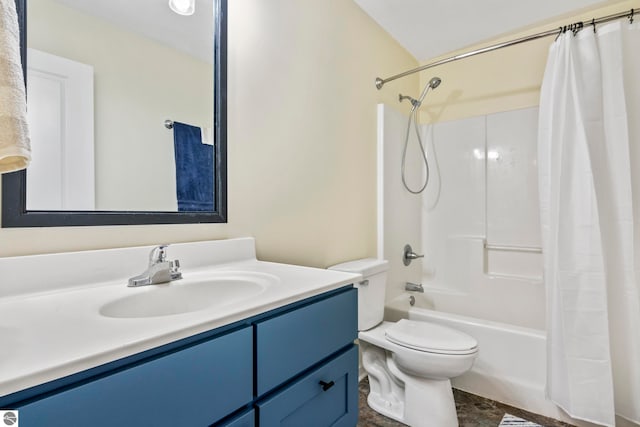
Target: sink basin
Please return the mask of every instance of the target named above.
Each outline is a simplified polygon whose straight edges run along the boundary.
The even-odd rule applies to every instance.
[[[278,278],[267,274],[257,273],[228,273],[222,274],[213,274],[196,278],[187,278],[166,284],[154,285],[131,289],[134,294],[109,302],[101,307],[100,314],[106,317],[119,318],[144,318],[174,315],[187,313],[226,306],[257,295],[261,293],[269,286],[278,282]]]

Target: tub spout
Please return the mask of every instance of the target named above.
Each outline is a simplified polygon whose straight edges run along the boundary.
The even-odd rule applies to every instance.
[[[417,284],[409,282],[406,282],[405,286],[405,290],[408,291],[413,292],[417,292],[424,293],[424,289],[422,284]]]

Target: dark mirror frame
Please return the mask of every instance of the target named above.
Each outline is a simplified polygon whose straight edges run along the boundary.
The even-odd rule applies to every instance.
[[[26,171],[13,172],[2,176],[2,227],[92,226],[109,225],[172,224],[201,223],[227,223],[227,105],[227,0],[212,0],[214,4],[215,15],[214,20],[215,29],[214,40],[214,88],[215,92],[214,121],[216,174],[214,178],[215,194],[214,205],[217,211],[207,212],[98,211],[38,211],[26,209]],[[15,0],[19,19],[21,53],[23,72],[26,82],[26,27],[27,23],[26,8],[26,0]]]

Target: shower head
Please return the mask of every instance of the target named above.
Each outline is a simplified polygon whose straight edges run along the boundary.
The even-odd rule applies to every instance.
[[[417,101],[413,102],[412,103],[413,107],[412,111],[420,107],[422,102],[424,99],[429,89],[435,89],[440,85],[441,81],[442,80],[438,77],[433,77],[427,84],[424,88],[420,96]]]

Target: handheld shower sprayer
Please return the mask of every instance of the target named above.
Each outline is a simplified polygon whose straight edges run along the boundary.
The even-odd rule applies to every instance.
[[[425,87],[417,100],[409,96],[399,95],[399,100],[401,103],[404,99],[408,99],[411,102],[412,106],[408,121],[402,158],[401,172],[402,176],[402,182],[405,188],[412,194],[419,194],[425,189],[429,181],[429,164],[427,158],[426,153],[420,134],[418,127],[417,111],[421,105],[429,89],[436,89],[440,84],[442,80],[438,77],[432,77]],[[406,156],[409,139],[410,128],[413,120],[415,131],[424,162],[425,168],[425,178],[424,183],[419,190],[412,190],[407,184],[405,176],[405,170]]]
[[[410,96],[406,96],[399,93],[399,101],[401,102],[406,99],[410,101],[412,105],[412,112],[420,107],[429,89],[436,89],[440,84],[442,80],[438,77],[433,77],[424,88],[418,100]]]

